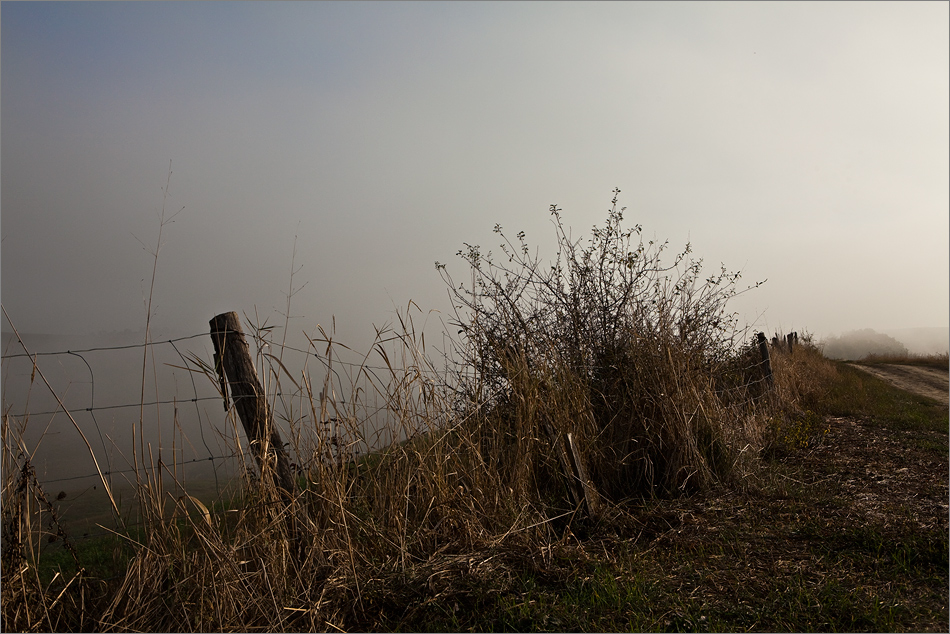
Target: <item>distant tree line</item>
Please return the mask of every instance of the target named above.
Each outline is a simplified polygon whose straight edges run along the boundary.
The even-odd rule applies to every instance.
[[[826,356],[833,359],[852,360],[862,359],[870,355],[885,356],[908,356],[908,349],[904,344],[890,336],[870,329],[862,329],[845,333],[839,336],[830,337],[825,340],[823,350]]]

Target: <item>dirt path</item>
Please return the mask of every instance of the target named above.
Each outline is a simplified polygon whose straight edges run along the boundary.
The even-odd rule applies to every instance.
[[[876,376],[903,390],[934,399],[946,406],[950,405],[950,372],[930,367],[886,364],[870,366],[851,364],[852,366]]]

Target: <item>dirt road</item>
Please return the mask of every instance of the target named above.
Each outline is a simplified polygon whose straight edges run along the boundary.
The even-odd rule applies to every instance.
[[[946,406],[950,406],[950,375],[947,371],[929,367],[902,365],[892,365],[888,364],[871,366],[852,364],[852,366],[876,376],[901,389],[934,399]]]

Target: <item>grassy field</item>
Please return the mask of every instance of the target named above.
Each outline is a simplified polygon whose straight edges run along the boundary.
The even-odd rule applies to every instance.
[[[898,390],[854,368],[827,360],[806,335],[793,352],[773,347],[767,369],[754,336],[739,329],[725,305],[737,292],[738,273],[702,274],[687,245],[670,266],[660,260],[665,246],[639,240],[640,228],[623,229],[616,201],[607,222],[583,248],[556,219],[559,254],[553,266],[535,259],[520,233],[498,264],[472,246],[460,254],[471,267],[471,285],[457,285],[440,266],[458,307],[455,363],[438,373],[407,316],[394,331],[380,332],[375,351],[391,373],[371,388],[384,395],[393,437],[407,439],[342,466],[328,459],[329,438],[323,438],[300,458],[300,490],[290,503],[275,486],[271,468],[245,474],[239,498],[207,507],[194,497],[172,494],[144,471],[138,482],[136,515],[112,536],[77,540],[58,519],[57,505],[35,476],[8,414],[3,416],[2,615],[5,630],[126,631],[948,631],[948,408]],[[363,386],[336,409],[337,433],[359,442]],[[312,426],[329,406],[304,376]]]

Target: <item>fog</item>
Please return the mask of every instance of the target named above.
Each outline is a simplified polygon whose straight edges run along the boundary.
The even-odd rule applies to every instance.
[[[321,326],[357,350],[368,349],[376,332],[413,304],[434,349],[452,309],[436,261],[458,281],[467,277],[457,252],[466,242],[497,252],[496,222],[547,254],[554,245],[549,206],[556,203],[578,239],[604,220],[616,187],[628,221],[675,251],[688,243],[710,269],[742,270],[745,283],[768,282],[733,302],[742,322],[765,331],[810,332],[820,338],[864,327],[889,332],[950,324],[950,16],[947,3],[222,3],[3,3],[0,9],[0,285],[3,306],[15,328],[30,335],[85,337],[131,330],[141,342],[151,296],[151,335],[168,338],[205,333],[211,316],[233,309],[259,325],[275,325],[299,347]],[[107,362],[132,367],[107,395],[104,369],[95,402],[137,403],[142,389],[140,349],[127,362],[116,356]],[[76,358],[40,357],[41,369],[54,362],[78,395],[89,371]],[[191,398],[191,381],[178,370],[176,391]],[[23,400],[10,382],[3,397]],[[34,412],[55,409],[34,401]]]

